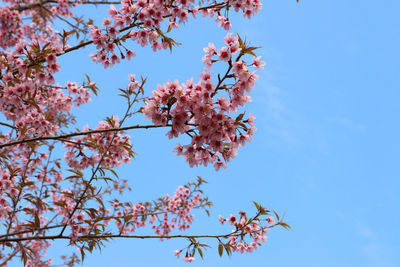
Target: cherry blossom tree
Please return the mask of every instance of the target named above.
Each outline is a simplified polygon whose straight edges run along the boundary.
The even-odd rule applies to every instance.
[[[243,211],[219,218],[220,223],[230,225],[233,231],[216,235],[186,235],[181,232],[189,228],[193,221],[193,211],[200,209],[208,213],[211,203],[200,188],[206,182],[201,178],[178,187],[175,192],[152,201],[136,203],[120,201],[117,196],[130,189],[128,181],[120,179],[116,168],[131,161],[135,156],[128,132],[137,129],[166,128],[166,135],[171,139],[186,135],[188,143],[176,145],[174,152],[185,159],[191,167],[211,164],[215,169],[226,168],[229,160],[235,157],[239,148],[251,140],[255,130],[254,116],[239,112],[251,100],[249,95],[257,80],[256,69],[262,69],[265,63],[255,54],[257,47],[252,47],[237,34],[227,33],[222,48],[210,43],[204,50],[204,70],[187,81],[167,81],[153,90],[151,94],[147,93],[146,80],[131,74],[125,89],[120,89],[120,94],[126,103],[126,112],[106,118],[92,129],[87,126],[78,131],[73,128],[75,121],[74,108],[85,104],[101,91],[87,75],[84,83],[70,82],[59,84],[54,77],[62,67],[57,63],[59,57],[65,57],[86,46],[95,46],[97,52],[89,55],[94,63],[109,68],[123,60],[132,60],[140,50],[132,48],[150,46],[155,51],[174,48],[178,43],[169,36],[171,32],[190,19],[200,16],[214,18],[218,25],[228,31],[232,28],[227,11],[239,12],[249,19],[262,8],[260,0],[195,1],[191,0],[124,0],[120,2],[89,0],[68,1],[64,0],[4,0],[0,10],[0,110],[1,114],[0,141],[0,267],[17,258],[21,259],[25,266],[50,266],[56,260],[46,256],[47,249],[58,239],[75,248],[79,252],[60,256],[66,265],[70,266],[83,261],[86,255],[105,245],[107,241],[118,238],[181,239],[183,248],[175,250],[175,256],[191,263],[196,255],[203,257],[204,250],[211,246],[217,247],[219,253],[251,252],[265,242],[268,229],[278,225],[290,228],[275,212],[255,203],[256,211],[252,216]],[[92,19],[75,16],[74,11],[82,5],[109,5],[108,12],[100,25],[96,25]],[[127,120],[134,116],[144,116],[150,123],[141,125],[126,125]],[[149,227],[155,235],[137,235],[136,230],[142,227]],[[217,75],[212,69],[217,63],[226,69]],[[68,26],[60,29],[61,22]],[[63,150],[63,158],[57,151]]]

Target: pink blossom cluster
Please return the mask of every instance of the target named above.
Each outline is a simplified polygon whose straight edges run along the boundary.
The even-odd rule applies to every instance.
[[[190,262],[188,263],[195,261],[195,260],[194,256],[190,255],[190,254],[188,251],[185,256],[182,257],[182,260],[186,262]],[[181,256],[182,250],[175,250],[174,253],[174,254],[178,259]]]
[[[2,168],[1,170],[0,168],[0,204],[1,202],[0,209],[0,218],[5,216],[10,209],[9,205],[7,200],[2,198],[4,191],[9,190],[13,188],[13,192],[9,191],[11,195],[15,195],[16,192],[14,190],[15,190],[12,185],[15,184],[15,179],[14,177],[10,177],[9,171],[6,169]]]
[[[0,7],[0,47],[4,49],[11,47],[16,45],[20,39],[22,35],[22,30],[20,26],[22,20],[18,12],[14,10],[9,10],[11,9],[7,6],[3,7]]]
[[[102,34],[102,32],[97,27],[91,26],[90,32],[93,42],[99,50],[96,54],[90,54],[92,60],[98,63],[102,63],[105,68],[111,67],[115,64],[119,63],[121,58],[127,57],[129,61],[133,57],[135,57],[135,52],[132,50],[125,49],[125,55],[121,50],[120,54],[120,58],[116,53],[115,55],[115,50],[117,46],[112,38],[116,38],[118,32],[114,28],[109,32],[112,32],[111,37],[106,34]]]
[[[52,259],[45,260],[41,260],[46,256],[47,248],[49,247],[53,244],[47,241],[38,240],[34,240],[28,245],[31,249],[27,252],[29,255],[28,259],[24,265],[26,267],[35,267],[39,266],[44,267],[50,267],[52,263]]]
[[[75,82],[67,82],[66,84],[66,88],[71,96],[75,96],[74,97],[72,101],[75,107],[88,103],[91,99],[91,96],[90,91],[89,91],[83,86],[77,86],[79,85]],[[93,83],[89,85],[89,86],[93,86]],[[68,109],[68,111],[70,110],[72,109]]]
[[[255,85],[258,76],[249,70],[249,66],[243,61],[239,59],[242,55],[233,60],[233,56],[241,51],[238,37],[233,38],[229,33],[225,39],[225,45],[217,51],[212,43],[205,49],[206,55],[202,58],[207,68],[199,75],[200,81],[194,84],[193,79],[181,84],[177,81],[173,82],[169,81],[163,85],[158,85],[158,90],[154,91],[143,111],[147,118],[152,120],[154,124],[166,125],[172,122],[172,128],[167,134],[170,139],[185,133],[191,136],[191,143],[187,145],[178,144],[174,150],[178,155],[182,155],[191,166],[196,166],[200,164],[207,166],[208,163],[214,163],[214,167],[218,170],[227,166],[221,159],[228,161],[235,156],[239,147],[250,141],[255,130],[254,123],[254,117],[250,114],[247,120],[243,119],[244,113],[235,118],[231,117],[232,113],[237,112],[239,106],[243,106],[252,99],[247,95]],[[228,62],[228,70],[223,79],[219,78],[218,85],[213,82],[212,73],[207,70],[218,61]],[[234,82],[234,86],[229,86],[223,81],[229,78]]]
[[[130,141],[130,136],[115,132],[109,131],[111,132],[93,133],[88,134],[83,137],[77,137],[70,142],[66,142],[64,145],[68,150],[65,154],[64,158],[70,167],[78,169],[85,169],[91,166],[95,166],[100,162],[101,168],[109,169],[120,166],[122,163],[126,163],[131,161],[129,150],[131,146]],[[113,116],[112,120],[108,122],[101,121],[97,127],[93,130],[102,130],[106,129],[117,128],[119,120],[117,116]],[[82,131],[89,131],[89,126],[85,126]],[[100,151],[107,151],[103,157]],[[86,150],[93,152],[93,153],[87,155]]]
[[[229,245],[231,249],[235,252],[241,252],[239,253],[247,252],[251,253],[260,246],[262,242],[266,242],[267,239],[268,227],[262,226],[259,219],[248,219],[245,212],[239,212],[240,217],[231,214],[229,218],[218,217],[222,225],[225,221],[236,228],[232,232],[232,234],[229,238]],[[273,217],[268,217],[267,220],[270,225],[274,224]],[[246,241],[245,237],[249,237],[251,241]],[[236,233],[241,233],[237,236]]]
[[[198,204],[201,197],[201,193],[192,194],[190,189],[179,186],[172,198],[167,195],[163,198],[166,203],[166,207],[164,208],[164,212],[158,226],[154,224],[152,227],[156,234],[162,236],[167,236],[172,230],[176,228],[181,231],[189,229],[194,217],[191,213],[193,208]],[[153,216],[150,222],[152,224],[157,221],[155,216]]]
[[[56,3],[56,5],[54,5],[50,8],[52,16],[62,16],[67,18],[73,16],[73,12],[70,9],[70,1],[66,0],[57,0]],[[75,7],[80,4],[80,1],[74,1],[74,3],[73,7]]]
[[[179,186],[173,197],[166,196],[158,201],[155,207],[148,206],[148,204],[144,204],[138,203],[128,207],[116,200],[113,201],[112,205],[114,212],[105,222],[107,225],[113,218],[118,230],[122,234],[127,234],[135,232],[139,228],[148,225],[152,225],[151,227],[158,236],[168,236],[175,228],[182,231],[188,229],[193,221],[193,216],[191,213],[194,208],[199,208],[200,202],[204,200],[200,193],[191,190],[187,187]],[[121,218],[129,218],[129,220],[121,220]],[[109,214],[110,210],[105,213]]]
[[[51,184],[60,180],[60,173],[51,168],[47,169],[48,163],[47,159],[48,153],[35,153],[32,151],[38,147],[34,145],[21,144],[2,151],[2,157],[10,158],[9,165],[0,169],[0,218],[2,222],[0,229],[2,235],[21,232],[22,233],[11,237],[23,237],[27,234],[23,234],[25,230],[32,226],[33,222],[39,223],[38,228],[43,225],[48,221],[50,208],[44,192],[39,189],[43,186]],[[45,240],[33,240],[20,242],[25,246],[29,246],[29,250],[26,251],[28,259],[24,266],[50,266],[51,260],[42,260],[46,255],[46,250],[52,244]],[[0,255],[5,258],[9,257],[13,253],[9,252],[8,257],[5,253]],[[34,205],[39,205],[39,209]],[[18,204],[19,210],[16,209]]]
[[[242,11],[245,17],[249,18],[260,10],[262,6],[260,0],[232,0],[204,7],[196,6],[196,1],[192,0],[180,0],[173,4],[167,4],[163,1],[159,0],[152,0],[148,1],[142,0],[135,1],[123,0],[119,9],[111,5],[108,12],[111,17],[103,20],[104,31],[92,26],[90,32],[92,39],[98,50],[97,54],[91,54],[93,61],[100,63],[106,68],[120,62],[120,59],[135,57],[135,51],[125,47],[123,43],[129,38],[142,46],[150,45],[154,51],[170,48],[176,43],[171,39],[164,35],[173,28],[179,28],[179,24],[188,21],[190,12],[195,19],[199,11],[203,17],[213,17],[217,14],[216,21],[220,27],[230,31],[232,27],[227,17],[221,15],[221,10],[229,5],[234,7],[235,12]],[[168,17],[168,30],[164,33],[161,31],[162,23]],[[120,37],[120,33],[135,26],[137,28]],[[119,56],[114,50],[118,47]]]
[[[53,19],[61,16],[67,18],[73,16],[73,14],[70,9],[70,1],[65,0],[51,1],[51,3],[45,2],[42,3],[45,8],[36,8],[38,7],[24,8],[25,7],[35,3],[37,1],[25,1],[6,0],[2,1],[10,4],[0,7],[0,47],[6,49],[17,46],[22,43],[29,42],[33,43],[38,42],[45,44],[50,41],[59,41],[58,32],[54,30],[51,26]],[[74,5],[79,4],[77,0]],[[21,7],[23,11],[18,11]]]
[[[34,153],[33,151],[38,146],[29,146],[25,144],[20,144],[12,148],[14,149],[3,150],[2,157],[7,157],[12,159],[7,167],[0,169],[0,198],[7,198],[11,199],[18,196],[23,198],[24,194],[21,192],[20,185],[19,176],[24,175],[24,180],[23,182],[26,187],[26,194],[28,191],[35,192],[38,188],[36,181],[41,182],[58,182],[57,178],[60,174],[59,172],[52,170],[50,171],[46,169],[48,153]],[[8,201],[2,200],[2,206],[7,208],[9,201]]]
[[[67,86],[69,92],[64,92],[62,87],[53,85],[55,82],[54,74],[60,71],[60,66],[57,62],[57,58],[55,54],[57,50],[53,51],[40,46],[38,43],[24,48],[24,42],[17,45],[15,51],[0,55],[0,63],[2,79],[2,83],[0,83],[0,112],[19,129],[19,137],[51,135],[58,132],[61,125],[58,122],[62,116],[69,114],[73,105],[77,106],[86,103],[90,100],[90,93],[85,87],[77,87],[75,83],[69,83]],[[17,56],[24,53],[44,57],[45,61],[40,68],[30,68],[23,59]]]
[[[12,210],[8,201],[7,200],[7,199],[1,197],[0,200],[0,218],[8,218],[8,215],[11,211]]]
[[[262,4],[260,0],[244,0],[240,1],[236,0],[230,0],[228,1],[229,5],[233,6],[234,10],[237,12],[242,11],[244,16],[250,19],[253,15],[257,14],[260,9],[261,11],[262,5]]]
[[[62,222],[67,223],[69,228],[71,241],[75,242],[80,236],[84,236],[89,234],[96,229],[96,224],[100,223],[109,226],[110,222],[114,222],[120,234],[126,235],[134,232],[139,228],[147,225],[151,225],[156,234],[160,236],[167,236],[174,229],[178,229],[182,231],[188,229],[193,220],[192,212],[194,208],[200,208],[200,202],[205,200],[199,192],[194,187],[192,190],[188,187],[179,186],[172,198],[167,195],[163,198],[160,198],[158,202],[154,202],[154,206],[144,203],[131,204],[127,203],[121,203],[117,200],[109,201],[113,212],[101,206],[96,208],[97,218],[93,220],[88,212],[78,210],[71,219],[69,215],[74,210],[75,205],[71,190],[64,189],[62,193],[51,193],[53,203],[61,203],[54,206],[57,214],[62,216]]]
[[[248,218],[245,212],[241,211],[239,212],[239,216],[231,215],[224,219],[220,214],[219,219],[221,224],[227,223],[234,227],[234,230],[228,235],[219,236],[218,239],[219,244],[218,249],[220,256],[222,256],[224,249],[229,256],[233,252],[238,252],[242,253],[246,252],[250,253],[267,241],[268,228],[276,225],[273,217],[261,218],[264,215],[269,215],[268,211],[257,205],[259,211],[255,217]],[[209,247],[208,245],[202,244],[193,238],[188,246],[183,249],[174,251],[174,255],[179,258],[184,250],[187,250],[182,258],[185,262],[192,262],[195,260],[194,256],[197,251],[199,251],[200,256],[203,257],[201,247]],[[263,221],[268,221],[268,226],[264,226],[260,223]],[[225,244],[222,242],[223,238],[228,238],[228,242]],[[276,223],[280,224],[281,222]]]
[[[185,256],[182,257],[182,260],[186,262],[190,262],[188,263],[195,261],[195,260],[194,256],[190,255],[188,251]],[[175,255],[178,259],[181,256],[182,250],[175,250],[174,253],[174,257]]]
[[[113,220],[118,229],[119,233],[123,234],[127,234],[135,232],[139,228],[146,226],[146,220],[143,220],[144,216],[151,216],[144,205],[140,203],[135,204],[131,207],[126,207],[121,209],[122,204],[117,200],[115,200],[112,205],[114,211],[114,215],[110,217],[111,218],[104,221],[108,225],[112,218],[123,218],[129,216],[130,220],[126,221],[120,220],[119,219]],[[108,209],[105,213],[111,213]]]
[[[75,208],[76,204],[76,201],[73,197],[74,195],[72,190],[68,189],[64,189],[60,191],[58,190],[52,190],[51,195],[51,203],[57,203],[57,205],[53,205],[53,211],[60,217],[59,220],[68,226],[71,232],[70,235],[72,241],[76,241],[79,235],[85,235],[89,233],[94,222],[89,216],[85,216],[85,214],[81,211],[78,212],[71,217],[70,215]],[[102,208],[97,208],[96,211],[100,213]]]
[[[195,261],[195,258],[192,256],[183,256],[182,259],[186,262],[190,262],[188,263]]]

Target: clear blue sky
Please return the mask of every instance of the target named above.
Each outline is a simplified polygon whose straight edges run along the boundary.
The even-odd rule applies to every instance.
[[[121,177],[128,178],[133,190],[127,197],[133,201],[148,200],[174,191],[176,187],[198,175],[209,181],[204,190],[215,204],[208,219],[204,213],[196,214],[196,220],[190,233],[220,233],[229,230],[220,226],[217,219],[219,214],[226,216],[240,210],[254,211],[251,201],[255,200],[286,215],[286,220],[292,227],[291,231],[278,228],[271,231],[267,243],[252,254],[237,254],[219,259],[216,247],[207,251],[204,261],[198,258],[191,266],[210,266],[348,267],[385,267],[400,266],[400,214],[400,129],[399,125],[400,109],[400,2],[396,0],[377,1],[343,0],[304,0],[298,5],[295,0],[263,0],[264,8],[252,21],[233,15],[233,32],[238,32],[257,46],[264,46],[258,52],[267,63],[252,94],[253,101],[246,109],[255,115],[257,131],[252,142],[240,150],[237,158],[228,165],[228,169],[216,173],[212,167],[191,168],[172,152],[175,142],[165,137],[165,130],[144,130],[131,132],[137,159],[131,164],[120,169]],[[137,58],[106,71],[93,63],[87,55],[93,48],[77,52],[74,56],[62,58],[63,69],[58,80],[82,80],[82,72],[88,73],[101,89],[101,94],[86,106],[75,110],[81,126],[87,123],[92,127],[105,116],[122,113],[123,100],[117,97],[117,88],[125,88],[130,72],[150,78],[146,88],[148,96],[156,85],[174,79],[185,81],[201,72],[202,49],[211,41],[220,46],[226,33],[209,20],[200,19],[188,23],[173,35],[184,45],[174,48],[173,53],[163,52],[155,54],[149,49],[137,48]],[[84,265],[101,267],[118,266],[188,266],[175,258],[172,251],[186,246],[186,241],[113,240],[103,251],[87,257]]]

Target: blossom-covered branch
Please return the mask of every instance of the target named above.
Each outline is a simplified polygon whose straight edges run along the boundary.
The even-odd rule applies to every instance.
[[[75,108],[86,104],[100,92],[98,84],[87,75],[81,83],[70,81],[63,84],[56,83],[56,74],[62,70],[58,59],[93,44],[96,51],[88,56],[95,62],[109,69],[123,60],[135,58],[141,47],[150,46],[154,52],[180,45],[169,33],[197,16],[214,18],[218,25],[226,30],[232,29],[228,11],[239,12],[249,19],[262,8],[261,0],[228,0],[219,2],[186,0],[172,1],[149,0],[91,1],[46,0],[42,1],[4,0],[0,10],[0,111],[2,119],[0,123],[0,245],[0,266],[5,266],[16,258],[20,258],[26,266],[51,266],[53,258],[45,255],[53,240],[64,240],[80,252],[80,260],[74,252],[63,258],[69,267],[84,260],[86,254],[105,246],[105,242],[113,238],[184,238],[189,242],[185,248],[175,251],[175,255],[189,262],[194,260],[195,252],[203,256],[203,250],[209,246],[197,240],[203,238],[212,238],[217,241],[219,254],[237,252],[251,252],[265,242],[268,229],[277,225],[289,228],[278,215],[256,204],[257,214],[249,218],[245,212],[219,219],[221,223],[230,225],[232,232],[225,234],[187,235],[173,232],[188,230],[194,222],[194,210],[205,210],[208,215],[211,203],[202,191],[203,179],[178,187],[172,196],[167,195],[148,202],[121,201],[119,195],[129,190],[128,180],[119,178],[117,168],[135,158],[136,154],[127,131],[135,129],[167,128],[166,134],[170,139],[185,136],[173,151],[185,159],[191,167],[212,164],[216,170],[227,167],[227,163],[237,154],[239,148],[251,140],[255,131],[254,116],[243,110],[257,81],[256,69],[262,69],[265,63],[255,54],[257,47],[251,47],[238,35],[226,34],[223,47],[217,48],[212,42],[204,50],[204,70],[195,78],[189,78],[186,82],[170,81],[158,86],[148,98],[144,86],[146,79],[130,75],[126,88],[118,92],[128,107],[120,120],[116,114],[96,123],[93,129],[86,125],[81,131],[74,128],[76,120]],[[111,4],[101,24],[96,24],[91,18],[79,17],[73,12],[82,4]],[[139,124],[127,126],[128,120],[133,117],[148,118],[153,124]],[[155,235],[140,235],[139,228],[148,226]],[[225,66],[225,70],[218,74],[211,71],[215,65]]]

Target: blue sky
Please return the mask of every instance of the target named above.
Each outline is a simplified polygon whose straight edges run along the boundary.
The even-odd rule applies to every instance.
[[[399,1],[307,0],[297,4],[295,0],[263,1],[264,8],[252,21],[232,14],[233,32],[237,32],[257,46],[264,47],[257,52],[267,63],[252,94],[253,101],[245,108],[256,116],[257,131],[252,142],[240,150],[237,158],[230,162],[228,169],[216,173],[212,167],[189,168],[182,158],[175,156],[172,150],[176,142],[167,138],[164,129],[131,131],[137,159],[129,165],[120,168],[120,176],[128,179],[133,191],[125,197],[135,201],[148,200],[174,191],[176,187],[199,175],[210,182],[203,188],[214,204],[210,218],[203,213],[196,214],[196,220],[190,233],[218,233],[230,231],[218,224],[218,214],[225,216],[240,210],[255,211],[250,201],[255,200],[284,215],[292,228],[291,232],[278,228],[271,231],[267,243],[252,254],[237,254],[219,259],[216,247],[207,251],[205,260],[197,259],[191,266],[258,266],[335,267],[339,266],[384,267],[400,266],[400,232],[398,228],[400,200],[400,129],[399,125],[400,105],[400,38]],[[93,48],[83,50],[59,60],[64,65],[58,81],[82,81],[84,73],[88,73],[101,89],[101,94],[88,105],[75,110],[79,127],[88,123],[92,128],[106,116],[123,113],[123,100],[117,96],[117,88],[125,88],[130,73],[148,77],[147,94],[155,89],[156,84],[176,79],[183,81],[196,76],[202,71],[202,50],[210,41],[220,45],[226,33],[210,20],[201,19],[192,21],[173,34],[183,45],[175,48],[172,54],[166,51],[154,54],[150,49],[136,47],[137,58],[104,71],[100,65],[95,65],[87,55]],[[100,252],[88,256],[84,266],[184,266],[188,265],[174,257],[172,251],[187,244],[182,240],[161,242],[153,240],[115,240]],[[144,121],[131,119],[132,124]]]

